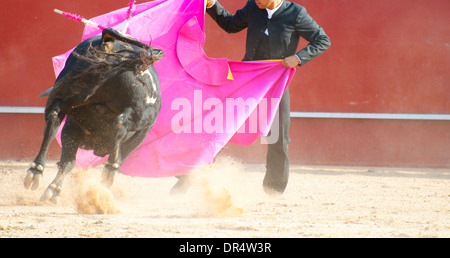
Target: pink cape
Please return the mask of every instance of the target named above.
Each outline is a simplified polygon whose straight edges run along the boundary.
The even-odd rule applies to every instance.
[[[143,143],[125,160],[121,168],[121,174],[144,177],[166,177],[187,174],[194,168],[204,167],[213,163],[217,154],[228,142],[236,144],[247,145],[254,143],[260,136],[266,136],[273,120],[282,94],[294,75],[295,68],[289,69],[282,66],[280,61],[242,62],[208,58],[203,50],[205,38],[204,28],[205,14],[205,0],[160,0],[136,5],[126,33],[146,43],[151,43],[152,47],[164,49],[164,58],[154,64],[161,83],[162,107],[156,122]],[[112,27],[120,31],[127,16],[127,7],[119,10],[90,19],[106,27]],[[108,157],[97,157],[90,151],[78,149],[76,165],[84,169],[97,166],[105,162]],[[56,76],[60,73],[71,50],[64,54],[53,58]],[[100,29],[86,26],[82,40],[101,33]],[[61,125],[57,138],[60,144]]]

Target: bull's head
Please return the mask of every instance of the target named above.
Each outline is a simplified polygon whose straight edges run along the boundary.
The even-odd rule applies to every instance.
[[[102,35],[101,42],[99,49],[100,51],[96,54],[103,53],[110,57],[117,56],[123,62],[129,61],[131,64],[133,58],[136,63],[142,62],[142,70],[146,69],[148,65],[152,64],[157,61],[162,57],[163,53],[161,50],[152,48],[148,45],[137,40],[129,36],[123,34],[111,28],[103,29]]]
[[[131,70],[136,73],[145,71],[150,65],[162,58],[163,54],[162,50],[156,49],[131,37],[125,35],[111,28],[108,28],[103,30],[100,41],[95,44],[92,42],[86,53],[77,53],[77,50],[71,53],[78,59],[85,61],[90,64],[90,69],[85,69],[81,72],[74,75],[73,76],[83,77],[86,73],[95,73],[106,76],[108,71],[110,77],[112,74]],[[46,97],[51,93],[52,87],[46,91],[40,94],[39,97]]]
[[[137,40],[127,35],[125,35],[111,28],[103,29],[102,36],[101,50],[107,53],[115,53],[119,52],[123,50],[135,50],[133,51],[145,50],[149,55],[153,54],[151,53],[152,48],[148,45]],[[159,60],[160,57],[155,57]]]

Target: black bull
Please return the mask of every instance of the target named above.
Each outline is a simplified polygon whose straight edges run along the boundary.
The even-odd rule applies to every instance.
[[[42,178],[45,165],[45,160],[49,146],[64,118],[67,117],[61,135],[62,148],[57,175],[41,197],[41,201],[58,202],[64,178],[74,167],[78,148],[93,150],[97,156],[109,155],[102,174],[103,181],[108,186],[112,185],[116,173],[118,173],[123,162],[143,141],[154,123],[161,108],[161,99],[158,75],[155,70],[153,63],[159,60],[163,54],[162,50],[155,49],[134,39],[127,37],[112,29],[104,29],[102,35],[90,38],[78,45],[67,60],[64,68],[56,80],[52,90],[49,94],[45,109],[45,125],[43,141],[38,155],[31,164],[24,181],[25,188],[37,189]]]

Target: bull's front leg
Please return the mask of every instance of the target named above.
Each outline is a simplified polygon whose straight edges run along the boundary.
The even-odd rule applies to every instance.
[[[131,113],[132,109],[130,108],[125,108],[124,112],[117,116],[114,121],[114,125],[116,126],[117,132],[113,147],[113,150],[109,157],[107,162],[104,167],[102,174],[102,181],[105,186],[110,187],[112,186],[115,177],[118,173],[123,162],[121,152],[121,146],[124,138],[127,133],[127,129],[125,125],[131,118]]]
[[[105,186],[110,187],[113,185],[115,177],[119,172],[121,166],[121,162],[119,162],[119,156],[121,155],[110,155],[104,167],[102,174],[102,182]]]
[[[41,145],[40,150],[37,156],[31,164],[24,179],[24,187],[27,189],[36,190],[38,187],[42,179],[45,165],[45,160],[50,144],[54,138],[56,134],[64,116],[61,111],[62,103],[56,100],[49,112],[46,112],[45,117],[46,124],[45,124],[43,141]]]

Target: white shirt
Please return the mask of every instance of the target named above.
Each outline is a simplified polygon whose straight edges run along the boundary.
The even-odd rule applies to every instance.
[[[278,5],[278,6],[273,9],[267,9],[266,7],[266,9],[268,13],[268,19],[271,19],[274,13],[280,8],[283,1]]]

